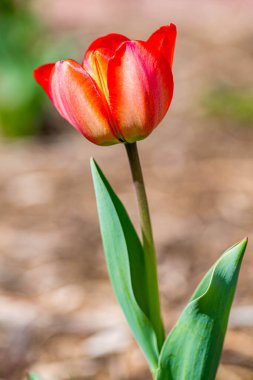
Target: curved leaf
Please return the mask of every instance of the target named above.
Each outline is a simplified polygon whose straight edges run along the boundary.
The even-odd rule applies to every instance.
[[[199,285],[175,326],[167,338],[160,355],[159,364],[159,369],[157,372],[157,380],[214,380],[219,362],[228,321],[230,309],[232,304],[242,259],[247,245],[246,239],[227,250],[209,271]]]
[[[114,291],[134,335],[145,355],[153,372],[157,369],[158,363],[158,352],[156,335],[148,317],[148,301],[146,291],[146,282],[144,256],[142,245],[123,205],[112,189],[110,185],[99,167],[94,160],[91,160],[91,169],[95,190],[102,238],[108,270]]]

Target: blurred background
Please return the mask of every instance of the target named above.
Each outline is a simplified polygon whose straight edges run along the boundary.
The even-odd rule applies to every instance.
[[[33,80],[32,71],[38,65],[64,58],[73,58],[80,61],[90,42],[99,36],[112,32],[122,33],[134,39],[146,39],[159,26],[173,22],[179,28],[174,64],[175,94],[170,111],[158,129],[147,139],[139,143],[139,147],[148,191],[157,247],[159,276],[163,311],[167,332],[171,328],[201,277],[224,250],[245,236],[249,236],[250,241],[242,269],[217,380],[249,380],[253,378],[253,115],[253,0],[138,0],[53,0],[28,1],[0,0],[0,203],[1,209],[0,232],[0,380],[19,380],[24,378],[27,368],[37,372],[46,380],[127,380],[150,380],[145,361],[133,339],[113,295],[106,271],[100,238],[95,201],[89,168],[89,157],[94,156],[126,205],[134,222],[138,227],[138,216],[125,153],[121,145],[108,148],[98,147],[85,140],[60,118],[41,89]]]

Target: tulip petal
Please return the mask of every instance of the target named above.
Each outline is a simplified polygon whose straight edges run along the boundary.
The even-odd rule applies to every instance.
[[[163,54],[165,58],[169,63],[172,66],[174,54],[175,44],[177,32],[175,24],[171,24],[167,26],[163,26],[151,35],[147,41],[147,43],[152,50],[157,51]]]
[[[82,65],[88,72],[95,81],[100,89],[104,94],[108,100],[107,75],[108,62],[115,53],[115,50],[124,42],[128,40],[128,38],[120,34],[112,33],[97,39],[90,45],[85,54]]]
[[[92,142],[99,145],[111,145],[119,142],[111,130],[110,119],[111,118],[107,103],[95,82],[83,68],[83,67],[73,60],[67,60],[65,61],[58,61],[55,65],[49,80],[50,84],[45,88],[53,103],[62,117],[63,117],[78,130],[88,139]],[[41,79],[45,70],[43,67],[37,69],[36,77]],[[43,83],[42,78],[38,84]]]
[[[166,113],[170,104],[173,93],[173,79],[170,66],[160,54],[155,54],[150,51],[146,43],[138,41],[127,41],[120,46],[116,52],[114,57],[109,61],[108,70],[108,84],[110,104],[113,117],[116,121],[122,135],[127,142],[132,142],[146,137],[158,124],[162,119]]]
[[[50,82],[51,75],[55,66],[55,64],[53,63],[49,63],[42,66],[41,66],[34,70],[34,77],[35,79],[41,86],[51,99]]]
[[[108,58],[112,56],[116,50],[120,45],[122,43],[128,40],[130,40],[125,36],[120,34],[114,33],[112,33],[99,38],[98,38],[90,44],[85,54],[83,62],[85,64],[90,61],[89,60],[90,56],[93,52],[97,50],[105,49],[107,50]]]
[[[104,94],[106,99],[108,100],[108,96],[109,96],[108,92],[107,81],[107,74],[108,64],[110,57],[110,53],[108,53],[108,49],[104,49],[97,50],[92,53],[89,58],[89,63],[87,64],[83,63],[84,68],[90,75],[94,80],[102,93]]]

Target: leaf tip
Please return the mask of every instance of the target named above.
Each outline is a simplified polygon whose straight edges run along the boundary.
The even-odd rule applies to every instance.
[[[244,252],[246,248],[248,243],[248,237],[245,237],[242,241],[238,243],[239,246],[240,244],[242,249]]]
[[[240,241],[236,244],[226,251],[224,252],[229,254],[232,254],[233,255],[235,260],[241,262],[243,258],[247,245],[248,241],[248,239],[246,236],[244,239]]]
[[[248,239],[246,236],[245,238],[235,244],[231,247],[225,251],[225,253],[233,251],[235,249],[239,249],[241,253],[245,253],[244,252],[247,246],[248,240]]]
[[[93,174],[98,171],[98,165],[93,157],[91,157],[90,160],[90,166],[92,174]]]

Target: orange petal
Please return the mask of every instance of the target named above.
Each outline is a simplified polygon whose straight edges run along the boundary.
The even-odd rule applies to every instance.
[[[108,102],[108,97],[107,76],[108,62],[110,58],[110,54],[107,49],[101,49],[96,51],[95,51],[90,55],[89,60],[89,64],[83,64],[83,66],[94,80],[102,93],[104,94]]]
[[[104,94],[108,101],[107,73],[108,63],[111,57],[115,54],[115,50],[124,42],[128,40],[128,38],[120,34],[109,34],[95,40],[89,47],[84,57],[83,62],[83,66],[93,78],[97,84],[99,88]]]
[[[120,46],[115,55],[109,62],[108,71],[108,82],[110,105],[113,116],[116,121],[122,135],[126,141],[131,142],[144,138],[155,128],[162,119],[166,113],[170,104],[173,93],[173,79],[170,66],[160,54],[154,54],[145,43],[136,41],[127,41]]]
[[[94,51],[102,49],[106,49],[108,54],[111,57],[119,46],[120,46],[120,44],[128,40],[129,39],[125,36],[120,34],[112,33],[99,38],[98,38],[94,41],[91,43],[86,52],[84,58],[84,63],[88,61],[89,61],[90,56]]]
[[[86,71],[76,62],[72,60],[58,61],[55,65],[53,70],[50,75],[49,84],[47,88],[47,92],[58,111],[62,116],[88,139],[92,142],[99,145],[111,145],[119,142],[112,132],[109,119],[110,115],[107,103],[103,95],[94,81]],[[36,70],[36,77],[42,78],[44,70],[43,66]],[[40,78],[40,85],[43,81]]]
[[[171,66],[172,66],[174,54],[175,44],[177,32],[176,27],[174,24],[169,24],[171,25],[163,26],[151,35],[147,41],[147,43],[152,50],[155,51],[162,53]]]

